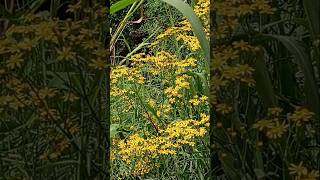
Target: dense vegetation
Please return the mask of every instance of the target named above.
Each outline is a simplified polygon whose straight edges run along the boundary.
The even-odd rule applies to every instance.
[[[107,68],[109,52],[105,47],[105,39],[108,34],[108,30],[106,17],[108,12],[104,4],[89,4],[85,1],[74,4],[70,2],[58,5],[59,1],[25,1],[5,1],[0,7],[6,13],[1,14],[3,29],[0,41],[0,173],[0,179],[50,179],[54,180],[61,179],[106,179],[108,175],[108,149],[109,139],[108,134],[109,130],[108,115],[108,75]],[[57,7],[65,8],[65,11],[59,11]]]
[[[213,56],[211,66],[211,98],[210,102],[212,113],[211,129],[212,165],[215,170],[213,174],[222,174],[228,179],[319,179],[319,173],[319,99],[319,14],[320,6],[319,1],[306,0],[300,1],[277,1],[255,0],[246,1],[218,0],[213,2],[213,8],[211,12],[212,27],[211,47],[213,51]]]
[[[42,0],[5,0],[0,2],[0,179],[108,179],[172,179],[208,179],[315,180],[319,179],[320,157],[320,122],[320,22],[319,18],[320,0],[136,0],[109,1],[87,0],[78,1]],[[112,4],[110,12],[106,6]]]
[[[146,19],[140,29],[144,30],[148,36],[142,44],[135,44],[132,49],[137,49],[125,57],[115,61],[111,76],[111,134],[113,142],[111,156],[113,177],[127,179],[137,177],[160,179],[198,179],[208,177],[209,167],[209,148],[208,129],[209,123],[208,110],[208,63],[205,62],[196,38],[192,33],[191,26],[178,12],[168,5],[162,2],[160,7],[164,9],[156,14],[152,8],[146,8],[146,14],[152,15],[160,19],[156,22],[161,22],[169,18],[165,24],[158,24],[153,21]],[[209,1],[198,1],[195,8],[204,23],[208,26]],[[149,2],[145,6],[160,6],[156,3]],[[153,33],[158,28],[157,34]],[[140,4],[132,4],[133,7]],[[132,28],[128,23],[128,29]]]

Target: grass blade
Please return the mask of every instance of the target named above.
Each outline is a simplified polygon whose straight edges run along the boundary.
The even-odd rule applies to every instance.
[[[198,39],[203,50],[207,59],[210,60],[210,51],[209,42],[206,38],[206,33],[205,35],[204,29],[200,20],[194,12],[192,8],[186,3],[180,0],[162,0],[162,1],[167,3],[172,6],[173,6],[177,9],[188,19],[192,26],[194,33]]]
[[[281,42],[294,57],[295,60],[304,75],[305,80],[304,83],[306,99],[308,105],[311,111],[312,111],[316,114],[316,118],[319,119],[320,115],[320,108],[319,110],[320,104],[320,97],[318,92],[317,83],[314,76],[314,72],[313,67],[310,56],[303,42],[293,37],[284,36],[276,35],[267,35]]]
[[[318,0],[304,0],[303,2],[304,8],[308,18],[311,29],[312,35],[315,38],[316,35],[320,33],[320,17],[319,13],[320,9],[320,1]]]
[[[256,87],[258,92],[262,98],[264,103],[266,106],[265,108],[275,107],[277,103],[273,88],[272,82],[269,76],[267,68],[265,63],[264,60],[263,52],[260,52],[256,61],[255,64],[254,78],[256,82]]]

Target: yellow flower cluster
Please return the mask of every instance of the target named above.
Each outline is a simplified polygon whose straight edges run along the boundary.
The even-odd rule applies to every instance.
[[[136,126],[134,130],[130,128],[132,135],[121,136],[113,138],[112,155],[113,166],[116,170],[116,176],[124,179],[130,176],[143,176],[155,169],[160,165],[156,163],[161,157],[172,158],[182,151],[182,146],[190,146],[191,149],[198,149],[197,139],[206,137],[209,124],[209,118],[206,114],[208,111],[208,97],[200,93],[195,93],[195,79],[191,74],[203,72],[203,68],[204,64],[199,57],[198,53],[194,53],[189,56],[184,56],[174,55],[166,51],[158,51],[153,53],[153,55],[142,53],[134,54],[130,58],[126,59],[129,66],[125,66],[119,65],[112,68],[111,73],[112,88],[111,97],[112,103],[120,102],[121,106],[112,112],[112,117],[117,117],[116,123],[124,121],[129,122]],[[187,20],[183,20],[178,27],[174,27],[168,28],[165,32],[160,34],[153,45],[156,44],[172,35],[176,35],[177,40],[182,41],[193,51],[198,51],[200,46],[196,37],[192,35],[191,25]],[[200,0],[195,7],[195,11],[204,22],[206,26],[206,31],[209,30],[209,0]],[[136,117],[134,123],[131,117],[134,114]],[[143,125],[139,124],[143,121]],[[122,126],[126,126],[124,122]],[[151,132],[149,128],[153,129]]]
[[[2,90],[0,96],[0,114],[9,117],[8,119],[16,118],[18,122],[29,116],[33,119],[30,123],[41,122],[41,131],[50,131],[47,125],[50,124],[51,131],[56,123],[65,129],[68,134],[75,136],[78,129],[79,122],[76,115],[71,113],[76,111],[71,110],[80,97],[79,91],[75,91],[67,88],[73,86],[71,79],[75,77],[74,67],[84,68],[90,72],[97,71],[102,71],[106,67],[108,52],[100,41],[99,33],[101,23],[97,23],[96,29],[89,29],[88,20],[73,21],[69,20],[62,21],[54,18],[48,18],[37,15],[29,14],[19,19],[19,25],[11,25],[6,31],[4,35],[0,37],[0,85]],[[66,149],[70,148],[70,141],[64,137],[58,136],[62,132],[56,132],[50,135],[58,138],[46,141],[44,147],[48,145],[53,144],[52,150],[43,149],[42,159],[50,158],[52,159],[60,157]],[[68,112],[61,111],[61,106],[68,110]],[[2,113],[4,108],[11,113]],[[104,7],[95,7],[102,8],[97,11],[103,11]],[[97,20],[92,18],[90,23]],[[33,131],[40,132],[38,128]],[[33,128],[34,124],[28,124]],[[68,117],[73,120],[67,120]],[[63,121],[62,125],[58,124]],[[65,80],[68,82],[60,82]]]
[[[237,41],[227,41],[227,44],[221,44],[213,46],[213,59],[211,65],[211,103],[213,107],[218,113],[225,114],[232,112],[232,105],[227,103],[231,93],[225,93],[221,96],[221,92],[231,88],[240,83],[248,84],[247,85],[252,87],[255,83],[252,76],[254,69],[247,64],[248,58],[252,54],[260,50],[252,46],[247,42],[243,40],[239,40]],[[229,0],[225,0],[223,1],[214,1],[213,7],[213,11],[219,18],[219,24],[213,28],[216,29],[211,33],[213,40],[219,42],[224,39],[228,39],[239,29],[240,19],[246,16],[256,14],[260,15],[273,13],[273,10],[267,0],[251,0],[247,1]]]
[[[168,37],[175,36],[175,39],[182,42],[187,45],[188,45],[189,49],[194,52],[200,50],[200,44],[197,38],[193,35],[192,34],[192,29],[191,25],[188,20],[184,19],[184,20],[180,22],[178,27],[171,27],[167,29],[164,32],[157,36],[156,41],[154,41],[151,45],[151,47],[157,45],[162,41],[168,38]],[[206,0],[199,0],[195,6],[194,11],[196,14],[202,21],[204,28],[204,29],[208,36],[210,32],[209,19],[210,1]]]
[[[273,14],[274,10],[270,5],[268,0],[250,0],[246,1],[234,0],[226,0],[222,1],[215,1],[213,5],[214,8],[214,12],[219,16],[223,17],[222,21],[217,28],[212,34],[215,39],[219,39],[226,38],[230,35],[231,32],[237,30],[235,29],[239,27],[240,18],[251,15],[256,14],[262,14],[260,15],[267,14]]]
[[[266,132],[265,133],[268,138],[275,139],[283,137],[283,136],[288,130],[291,121],[293,125],[300,126],[304,125],[311,120],[312,117],[314,113],[310,112],[306,108],[298,107],[297,108],[292,114],[288,114],[286,119],[281,118],[281,115],[282,109],[278,107],[274,108],[269,108],[268,118],[257,121],[257,122],[252,126],[260,131]]]
[[[204,103],[207,103],[208,99],[208,97],[206,96],[202,96],[200,97],[197,95],[193,97],[194,98],[188,101],[194,106],[197,106]]]
[[[125,163],[128,167],[132,167],[133,172],[132,175],[136,176],[145,174],[152,170],[156,165],[154,160],[164,155],[175,155],[178,149],[185,145],[194,146],[195,144],[194,139],[198,137],[204,137],[207,132],[207,128],[209,125],[209,117],[205,114],[201,114],[201,118],[198,120],[184,120],[172,123],[165,129],[160,131],[161,136],[152,136],[147,138],[143,138],[138,134],[131,135],[127,140],[121,140],[116,143],[116,147],[112,149],[112,155],[114,161],[119,160]]]

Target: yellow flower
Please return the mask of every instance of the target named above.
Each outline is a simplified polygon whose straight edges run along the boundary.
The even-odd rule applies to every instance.
[[[233,44],[234,48],[239,49],[243,51],[247,51],[251,49],[251,47],[248,42],[246,42],[242,40],[238,42],[233,42]]]
[[[320,175],[319,174],[319,170],[313,170],[309,172],[308,173],[303,179],[306,180],[319,180]]]
[[[39,24],[35,26],[36,34],[38,36],[42,39],[49,41],[51,41],[57,43],[58,41],[57,37],[54,32],[53,30],[56,25],[57,27],[57,24],[55,22],[51,21],[47,22],[42,22]]]
[[[40,98],[53,97],[56,95],[57,91],[56,89],[52,88],[45,87],[45,88],[39,90],[39,94]]]
[[[268,137],[272,139],[276,139],[282,137],[283,134],[287,132],[288,125],[284,124],[286,123],[284,122],[281,124],[277,121],[274,126],[267,130],[266,134],[267,136]]]
[[[217,104],[216,107],[216,111],[221,113],[224,114],[230,113],[232,111],[232,107],[229,106],[229,105],[221,103],[222,104]]]
[[[253,128],[259,129],[261,131],[265,129],[273,128],[275,124],[274,123],[272,120],[266,120],[262,119],[264,120],[260,120],[253,125]]]
[[[246,4],[240,4],[238,10],[238,16],[242,16],[250,14],[253,14],[253,12],[251,8],[250,9],[250,5]]]
[[[68,102],[66,101],[73,102],[74,102],[80,98],[78,97],[72,93],[64,93],[66,94],[62,97],[63,101]]]
[[[58,55],[57,59],[60,60],[75,60],[76,56],[76,54],[74,51],[73,53],[70,47],[63,47],[62,50],[58,49],[56,49],[58,54]]]
[[[21,67],[21,63],[25,60],[22,59],[22,54],[15,54],[10,56],[8,61],[7,62],[6,66],[12,69],[16,68],[17,67],[21,68],[19,67]]]
[[[194,106],[198,106],[201,102],[198,98],[198,96],[196,96],[192,99],[188,101]]]
[[[307,168],[303,166],[303,162],[300,162],[299,165],[291,164],[290,163],[290,167],[287,169],[289,170],[289,174],[294,175],[299,175],[297,176],[306,175],[307,173]]]
[[[271,7],[266,0],[257,0],[251,5],[251,9],[260,10],[260,13],[263,14],[273,14],[274,9],[271,8]]]
[[[81,9],[81,1],[79,1],[79,2],[73,5],[69,5],[67,11],[68,12],[75,13]]]
[[[288,120],[293,122],[296,124],[294,125],[300,126],[304,123],[309,122],[313,116],[314,114],[314,113],[309,111],[308,109],[300,107],[296,108],[296,109],[293,114],[288,114]]]
[[[149,105],[153,108],[155,108],[156,103],[153,99],[149,99],[148,102]]]

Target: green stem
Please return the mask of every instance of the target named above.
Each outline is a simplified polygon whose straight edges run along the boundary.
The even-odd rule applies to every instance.
[[[110,44],[110,51],[114,48],[115,44],[119,37],[122,32],[126,26],[129,20],[133,14],[133,13],[137,11],[137,9],[141,6],[144,1],[145,0],[140,0],[139,3],[135,2],[130,8],[128,12],[121,22],[120,21],[120,25],[117,28],[115,32],[111,37]]]

